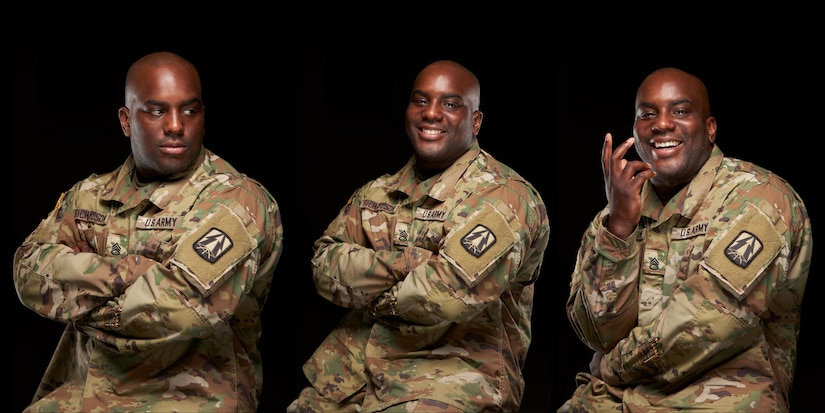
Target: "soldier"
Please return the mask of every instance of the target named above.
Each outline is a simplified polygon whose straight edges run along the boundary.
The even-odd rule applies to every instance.
[[[518,411],[524,391],[522,370],[531,338],[531,318],[534,289],[550,234],[550,225],[543,199],[527,180],[480,148],[477,138],[482,122],[479,81],[473,73],[454,61],[437,61],[425,67],[415,79],[406,112],[406,131],[415,153],[401,170],[366,183],[356,191],[314,245],[313,278],[318,293],[332,303],[351,309],[302,367],[309,384],[286,410],[292,412],[367,412],[390,411],[445,412]]]
[[[199,75],[192,63],[173,53],[159,52],[142,57],[127,70],[124,105],[118,111],[121,128],[131,143],[132,154],[113,172],[91,176],[69,188],[53,210],[25,240],[14,254],[14,280],[21,302],[36,313],[67,325],[27,412],[164,411],[255,412],[262,387],[262,365],[258,342],[261,332],[261,314],[282,249],[282,226],[279,208],[271,194],[261,184],[237,171],[231,164],[203,146],[205,109]]]
[[[567,312],[576,333],[594,353],[588,372],[578,373],[575,393],[559,412],[630,411],[661,412],[677,410],[787,412],[796,358],[801,304],[812,257],[812,230],[806,207],[794,189],[782,178],[752,163],[724,156],[716,142],[717,122],[711,113],[707,89],[701,80],[676,68],[662,68],[650,74],[637,89],[633,135],[613,149],[612,134],[606,134],[602,151],[602,165],[608,205],[598,213],[583,236],[571,281]],[[641,160],[623,159],[633,144]]]

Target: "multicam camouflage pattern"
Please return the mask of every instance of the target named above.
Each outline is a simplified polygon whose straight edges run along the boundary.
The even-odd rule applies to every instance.
[[[412,159],[396,174],[383,176],[358,189],[315,245],[313,277],[318,293],[337,305],[352,309],[304,365],[304,372],[315,390],[305,390],[289,410],[304,412],[324,410],[308,393],[315,391],[342,406],[358,399],[361,412],[376,412],[414,400],[430,399],[467,411],[516,411],[522,399],[524,384],[521,371],[531,339],[531,318],[534,288],[551,231],[545,206],[538,192],[518,174],[481,150],[477,144],[443,173],[422,181],[416,178]]]
[[[261,359],[257,345],[261,332],[260,316],[282,248],[282,225],[278,205],[266,189],[211,152],[203,148],[202,162],[177,180],[140,185],[135,179],[133,158],[111,173],[91,176],[73,186],[14,254],[14,280],[21,302],[44,317],[68,324],[28,411],[102,412],[135,411],[202,411],[217,412],[256,411],[262,382]],[[92,246],[94,253],[75,253],[72,248],[81,240]]]
[[[788,412],[788,396],[796,363],[801,304],[812,257],[812,234],[810,220],[802,200],[784,179],[751,163],[725,157],[720,149],[715,146],[711,156],[694,180],[666,204],[661,203],[648,182],[642,190],[642,220],[627,242],[617,239],[602,226],[609,209],[601,210],[584,235],[573,275],[567,308],[570,320],[582,341],[592,349],[605,353],[600,363],[601,379],[582,372],[576,377],[579,385],[568,406],[571,412],[614,411],[659,412],[690,409],[723,412]]]

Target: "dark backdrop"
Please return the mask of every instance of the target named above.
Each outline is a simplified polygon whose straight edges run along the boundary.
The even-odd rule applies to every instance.
[[[813,163],[822,139],[821,11],[810,8],[695,8],[691,9],[593,8],[564,13],[527,7],[494,12],[380,14],[295,12],[244,3],[214,2],[196,9],[170,5],[87,8],[52,6],[4,14],[2,72],[5,128],[4,174],[13,187],[2,203],[12,231],[4,249],[9,265],[15,248],[52,208],[60,193],[92,172],[107,172],[122,162],[129,152],[128,140],[121,134],[116,113],[123,100],[123,79],[130,63],[145,53],[166,48],[190,59],[200,69],[208,111],[206,145],[264,183],[278,199],[285,224],[285,247],[265,313],[262,343],[266,366],[261,412],[281,412],[305,384],[299,368],[344,313],[315,294],[310,273],[311,246],[354,189],[370,178],[399,169],[411,153],[403,129],[403,114],[413,77],[426,63],[443,58],[458,60],[481,78],[484,121],[479,138],[483,147],[530,179],[543,195],[551,214],[553,233],[537,288],[534,312],[534,340],[527,359],[524,412],[552,411],[573,392],[575,372],[586,369],[591,353],[576,339],[563,310],[580,235],[605,201],[599,159],[604,132],[623,138],[631,134],[635,88],[649,71],[670,64],[695,73],[706,81],[719,127],[717,142],[728,155],[751,160],[787,178],[806,200],[815,227],[821,217],[821,203],[814,191]],[[13,327],[5,341],[11,364],[11,394],[4,404],[12,411],[20,411],[30,399],[51,356],[63,326],[35,315],[18,302],[10,275],[3,293]],[[816,272],[823,265],[815,261],[804,304],[798,368],[791,400],[795,411],[812,411],[818,398],[815,378],[823,364],[816,348],[816,327],[824,313],[815,300],[823,285]]]

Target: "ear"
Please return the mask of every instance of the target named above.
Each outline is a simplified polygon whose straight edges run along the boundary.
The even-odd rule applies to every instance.
[[[479,110],[477,110],[473,112],[473,134],[477,136],[479,133],[483,118],[483,113]]]
[[[122,131],[126,137],[131,137],[130,120],[130,111],[127,107],[123,106],[118,109],[118,116]]]
[[[715,143],[716,136],[717,130],[717,125],[715,117],[709,115],[705,122],[708,135],[708,139],[711,144]]]

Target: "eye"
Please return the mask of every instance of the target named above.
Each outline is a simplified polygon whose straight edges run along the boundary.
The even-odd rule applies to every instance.
[[[160,109],[151,109],[147,111],[147,112],[154,116],[162,116],[165,112],[164,110]]]
[[[198,113],[198,109],[196,108],[185,108],[182,112],[186,115],[194,115]]]
[[[656,113],[651,111],[645,111],[647,112],[642,112],[639,114],[639,118],[644,119],[650,119],[655,117],[656,115]]]

